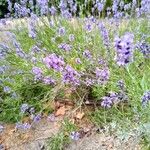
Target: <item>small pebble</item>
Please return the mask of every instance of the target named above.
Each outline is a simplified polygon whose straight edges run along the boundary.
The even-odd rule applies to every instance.
[[[0,146],[0,150],[4,150],[4,147],[1,143]]]
[[[0,132],[1,134],[4,130],[4,126],[0,125]]]

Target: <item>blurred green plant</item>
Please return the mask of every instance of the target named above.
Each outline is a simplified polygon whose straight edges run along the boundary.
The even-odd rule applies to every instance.
[[[8,12],[7,8],[7,4],[6,0],[0,0],[0,18],[3,18],[6,13]]]

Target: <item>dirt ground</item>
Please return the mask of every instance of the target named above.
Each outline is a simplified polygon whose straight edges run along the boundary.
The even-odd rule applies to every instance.
[[[42,119],[39,123],[34,124],[32,128],[26,131],[15,131],[14,125],[6,125],[4,131],[0,136],[0,143],[5,147],[4,150],[50,150],[50,147],[47,146],[48,139],[55,135],[59,132],[60,124],[58,123],[62,120],[60,118],[55,122],[50,122],[46,119]],[[141,150],[141,149],[138,144],[133,141],[135,140],[131,138],[129,141],[125,142],[114,136],[112,136],[102,133],[97,133],[93,131],[91,135],[87,136],[86,135],[82,138],[77,141],[72,141],[68,146],[63,149],[66,150]]]
[[[45,120],[47,119],[42,119],[40,122],[33,124],[32,128],[28,130],[24,131],[18,130],[16,131],[14,125],[3,125],[5,126],[4,131],[0,136],[0,143],[4,146],[6,150],[40,150],[44,149],[44,147],[48,138],[49,138],[56,134],[59,130],[59,123],[57,122],[52,122]]]

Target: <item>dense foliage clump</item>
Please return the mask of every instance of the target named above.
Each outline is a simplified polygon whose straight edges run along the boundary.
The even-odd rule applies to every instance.
[[[140,133],[139,126],[150,123],[149,117],[150,113],[149,109],[150,93],[150,33],[149,26],[150,4],[149,0],[142,0],[141,2],[134,0],[130,3],[116,0],[107,8],[108,1],[85,1],[81,6],[79,1],[71,0],[62,0],[57,3],[50,3],[46,0],[29,1],[25,0],[18,2],[12,3],[8,0],[8,6],[9,12],[7,17],[12,17],[12,21],[18,22],[18,18],[22,25],[15,24],[11,30],[9,28],[7,19],[1,19],[0,24],[8,39],[6,40],[1,39],[0,50],[0,121],[11,122],[16,122],[16,128],[26,130],[32,127],[32,122],[38,122],[42,117],[43,113],[47,115],[49,119],[54,120],[53,108],[49,105],[53,101],[61,99],[62,101],[69,100],[78,108],[82,108],[82,106],[91,105],[95,109],[89,114],[95,124],[104,126],[110,123],[117,123],[123,128],[129,128],[128,123],[131,123]],[[76,140],[80,137],[78,131],[69,130],[71,138]],[[29,117],[31,122],[22,122],[23,117]],[[63,140],[63,134],[55,141]],[[141,133],[140,137],[144,136],[147,137],[147,133]],[[69,94],[65,91],[70,91]]]

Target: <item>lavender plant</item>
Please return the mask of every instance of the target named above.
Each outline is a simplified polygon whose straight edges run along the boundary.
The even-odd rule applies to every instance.
[[[67,1],[61,0],[58,6],[50,3],[46,0],[38,0],[35,7],[32,1],[26,1],[16,2],[14,6],[8,1],[9,10],[13,17],[17,18],[21,18],[22,22],[21,27],[18,26],[9,32],[9,37],[8,41],[3,41],[0,45],[0,105],[2,106],[0,109],[1,120],[13,121],[17,121],[16,126],[17,129],[29,129],[33,125],[26,122],[20,122],[24,116],[29,116],[32,123],[37,123],[41,120],[43,112],[49,114],[50,109],[43,106],[50,100],[55,100],[65,88],[73,89],[71,97],[76,105],[81,105],[87,101],[92,101],[92,104],[97,105],[96,111],[93,112],[91,116],[94,123],[103,125],[114,120],[118,121],[124,119],[129,118],[132,122],[137,114],[141,116],[139,121],[145,121],[143,113],[148,106],[150,86],[149,47],[149,10],[147,1],[142,0],[138,7],[136,0],[129,4],[122,1],[113,1],[112,7],[107,8],[107,12],[108,16],[104,17],[104,11],[106,1],[97,1],[92,3],[93,7],[91,11],[93,16],[87,14],[87,18],[83,17],[81,8],[89,6],[86,1],[79,9],[77,1]],[[79,136],[78,132],[70,130],[70,138],[77,140]],[[48,120],[53,122],[56,118],[53,114],[48,116]],[[7,21],[2,21],[1,26],[7,26]],[[65,92],[61,98],[65,99]],[[144,35],[144,41],[141,35]],[[142,108],[145,103],[146,107]]]

